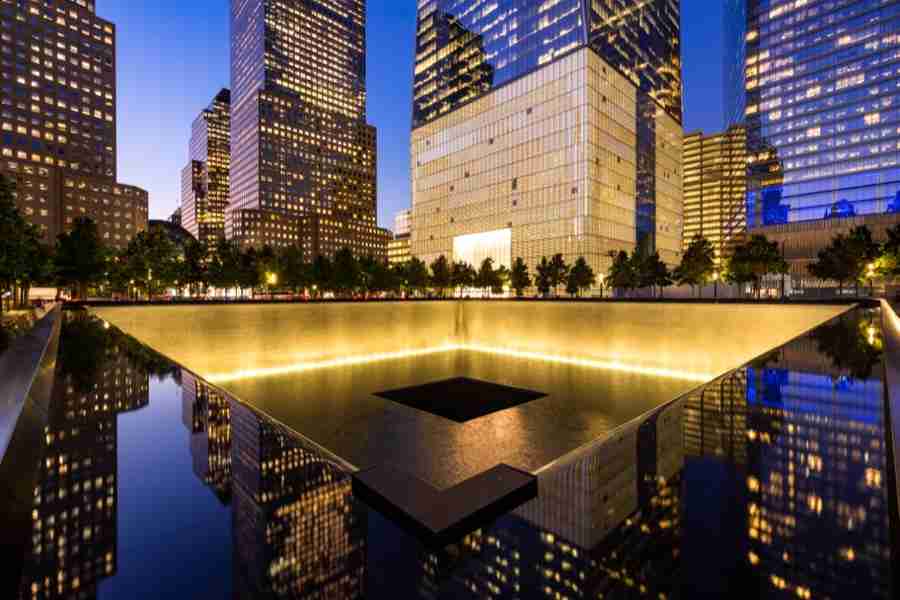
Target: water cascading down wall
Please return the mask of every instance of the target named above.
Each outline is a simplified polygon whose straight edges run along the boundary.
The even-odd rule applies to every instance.
[[[682,379],[692,387],[741,365],[847,310],[845,306],[806,305],[802,306],[737,304],[472,301],[202,305],[92,308],[93,313],[199,375],[227,387],[227,380],[250,374],[261,375],[282,373],[312,365],[322,366],[463,348],[484,352],[513,353],[529,358],[578,362],[597,368],[632,370]]]

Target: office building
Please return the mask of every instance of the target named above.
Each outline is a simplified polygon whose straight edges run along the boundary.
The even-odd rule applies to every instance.
[[[390,265],[403,264],[411,259],[410,244],[411,221],[412,211],[408,209],[398,212],[395,216],[392,238],[388,241],[387,258]]]
[[[713,245],[717,267],[721,267],[722,261],[730,256],[735,245],[740,243],[746,230],[745,196],[746,192],[746,136],[743,127],[735,126],[724,132],[707,136],[700,132],[685,136],[683,149],[684,173],[683,182],[684,204],[684,219],[683,242],[685,249],[696,235],[701,235]]]
[[[229,199],[230,141],[230,91],[223,88],[193,122],[189,149],[189,162],[182,171],[181,225],[201,242],[211,245],[225,236],[225,213]]]
[[[38,226],[49,243],[69,229],[77,217],[89,217],[98,223],[101,238],[107,245],[121,247],[146,226],[148,195],[144,190],[116,182],[116,76],[115,25],[96,15],[93,0],[67,0],[51,3],[1,1],[0,6],[0,140],[0,172],[14,181],[16,205],[28,221]]]
[[[677,263],[682,248],[680,6],[675,0],[538,1],[420,0],[418,4],[417,62],[415,67],[412,146],[413,180],[411,254],[429,262],[441,255],[478,265],[486,256],[507,267],[516,256],[533,266],[544,256],[562,253],[569,263],[583,255],[597,272],[607,269],[611,253],[638,246],[658,251],[665,262]]]
[[[312,257],[319,254],[329,255],[346,246],[360,256],[377,254],[382,238],[376,226],[376,130],[366,123],[366,71],[365,0],[231,0],[232,47],[231,186],[225,226],[226,236],[244,245],[300,246]]]
[[[859,0],[837,3],[826,0],[810,0],[805,2],[746,0],[729,2],[726,26],[730,38],[726,61],[726,105],[729,116],[746,121],[749,153],[747,219],[749,233],[762,233],[784,244],[795,287],[811,285],[806,266],[846,218],[867,225],[882,237],[887,226],[900,222],[900,111],[897,107],[900,70],[896,57],[900,41],[900,2]]]

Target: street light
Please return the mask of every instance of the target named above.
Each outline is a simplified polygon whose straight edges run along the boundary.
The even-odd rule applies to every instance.
[[[269,272],[268,274],[267,272],[267,281],[268,285],[273,286],[277,285],[278,279],[277,273],[273,273]]]
[[[717,292],[718,282],[720,275],[718,270],[715,270],[713,274],[714,288],[714,300],[718,301],[717,300]]]

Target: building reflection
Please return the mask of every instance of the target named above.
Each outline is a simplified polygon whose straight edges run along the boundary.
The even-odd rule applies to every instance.
[[[228,504],[231,497],[231,444],[230,399],[222,393],[213,389],[187,370],[181,370],[183,422],[190,433],[190,447],[193,469],[196,476],[208,486],[223,504]]]
[[[369,589],[377,594],[385,584],[408,595],[429,598],[473,597],[660,598],[728,597],[741,589],[750,597],[783,598],[846,597],[865,589],[872,598],[891,598],[889,524],[887,503],[882,384],[878,370],[880,343],[876,315],[862,316],[858,310],[707,386],[573,458],[558,473],[541,475],[538,499],[439,550],[413,541],[388,523],[369,528],[370,564],[375,572]],[[392,547],[391,560],[385,560],[383,546]],[[370,525],[382,518],[370,512]]]
[[[796,598],[847,597],[864,588],[873,599],[890,597],[890,558],[883,395],[883,384],[879,370],[873,369],[880,357],[877,336],[870,335],[871,321],[850,316],[833,321],[810,336],[788,345],[774,362],[747,370],[749,417],[747,434],[749,465],[746,482],[748,494],[747,517],[748,561],[768,583],[771,595]]]
[[[365,567],[365,515],[352,499],[350,474],[285,428],[202,381],[186,370],[181,370],[183,421],[190,432],[194,474],[217,495],[222,503],[231,505],[234,564],[234,598],[356,598],[363,596]]]
[[[45,455],[40,467],[35,488],[30,555],[26,559],[20,598],[45,599],[58,598],[89,599],[97,597],[98,582],[116,573],[117,527],[117,415],[147,407],[149,400],[148,365],[141,362],[133,342],[124,336],[103,329],[101,322],[82,316],[68,317],[60,339],[61,368],[58,372],[45,431]]]
[[[345,466],[288,429],[184,371],[179,371],[184,425],[189,429],[193,472],[231,511],[234,598],[482,597],[659,598],[727,597],[739,588],[749,596],[772,598],[843,598],[865,589],[871,598],[892,598],[890,532],[878,314],[855,311],[613,433],[611,437],[576,451],[539,474],[539,497],[443,548],[425,545],[353,498],[350,474]],[[21,599],[97,598],[99,583],[117,570],[117,414],[148,406],[148,376],[172,373],[169,364],[95,319],[69,317],[61,336],[60,365],[45,436],[46,452],[35,491],[31,551],[21,588]]]

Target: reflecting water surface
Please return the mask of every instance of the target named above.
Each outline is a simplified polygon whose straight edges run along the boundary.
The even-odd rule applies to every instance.
[[[539,497],[444,547],[428,546],[353,496],[349,467],[303,436],[152,353],[112,327],[83,316],[69,315],[63,329],[57,376],[34,499],[30,548],[24,559],[20,598],[455,598],[459,597],[648,598],[752,597],[775,598],[893,598],[890,502],[878,312],[858,310],[673,403],[648,402],[644,416],[539,471]],[[328,394],[329,382],[319,382],[316,393]],[[519,425],[498,421],[499,429]]]

